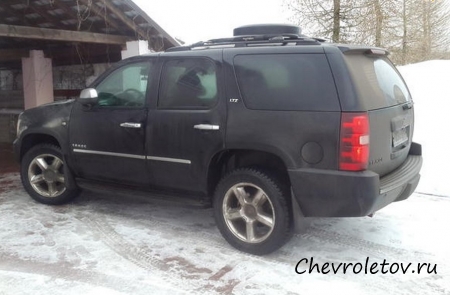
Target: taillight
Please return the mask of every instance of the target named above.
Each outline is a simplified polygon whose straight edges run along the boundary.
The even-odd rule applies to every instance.
[[[341,120],[340,143],[340,147],[339,170],[356,171],[366,170],[368,166],[369,152],[369,141],[370,133],[368,113],[342,113]]]

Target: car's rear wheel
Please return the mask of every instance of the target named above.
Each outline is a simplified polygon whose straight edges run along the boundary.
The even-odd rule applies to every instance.
[[[62,154],[60,148],[54,145],[46,144],[41,144],[30,149],[23,157],[21,163],[21,178],[24,188],[33,199],[45,204],[62,204],[68,202],[78,195],[78,188],[68,188],[67,184],[67,176],[65,172]]]
[[[291,233],[290,218],[290,211],[288,208],[288,198],[283,192],[280,183],[263,172],[255,169],[245,168],[236,170],[225,176],[219,183],[214,198],[214,207],[216,223],[223,236],[231,245],[240,250],[249,253],[259,255],[267,254],[276,250],[286,243]]]

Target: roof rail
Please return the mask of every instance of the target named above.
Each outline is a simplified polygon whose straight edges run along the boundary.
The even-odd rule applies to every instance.
[[[311,38],[303,35],[291,34],[265,34],[263,35],[250,35],[238,36],[227,38],[212,39],[207,41],[201,41],[187,46],[183,46],[173,47],[166,50],[166,52],[184,51],[188,51],[197,48],[207,48],[224,46],[245,47],[261,45],[285,45],[289,44],[300,45],[317,45],[325,41],[324,39],[316,38]]]

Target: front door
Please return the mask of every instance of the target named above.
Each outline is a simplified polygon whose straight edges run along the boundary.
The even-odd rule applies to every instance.
[[[189,57],[161,55],[159,64],[162,68],[158,98],[148,116],[147,147],[148,145],[147,161],[153,185],[175,189],[201,192],[206,190],[207,173],[210,161],[216,153],[224,148],[225,124],[226,111],[221,86],[221,51],[219,50],[213,55],[208,58],[202,57],[195,57],[192,52]]]
[[[145,139],[148,108],[147,103],[148,90],[151,86],[154,69],[152,61],[147,58],[127,63],[110,72],[94,86],[98,93],[99,100],[95,105],[88,107],[84,106],[80,103],[75,103],[70,122],[70,138],[71,150],[76,160],[76,174],[83,178],[88,179],[119,182],[125,184],[146,184],[148,177],[146,166]]]

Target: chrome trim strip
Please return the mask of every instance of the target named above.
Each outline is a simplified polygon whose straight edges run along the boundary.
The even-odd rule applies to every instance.
[[[113,156],[129,158],[145,160],[149,160],[162,161],[176,163],[187,164],[191,164],[191,161],[189,160],[173,158],[160,157],[150,156],[145,156],[130,154],[119,153],[109,152],[96,151],[92,150],[78,149],[73,149],[73,152],[79,153],[92,154],[100,155]]]
[[[168,162],[178,163],[187,164],[191,164],[191,162],[192,161],[183,159],[169,158],[163,157],[147,156],[147,160],[163,161]]]
[[[145,156],[141,155],[126,154],[122,153],[106,152],[90,150],[78,149],[73,149],[73,152],[89,154],[95,154],[100,155],[113,156],[129,158],[145,160],[146,158]]]

